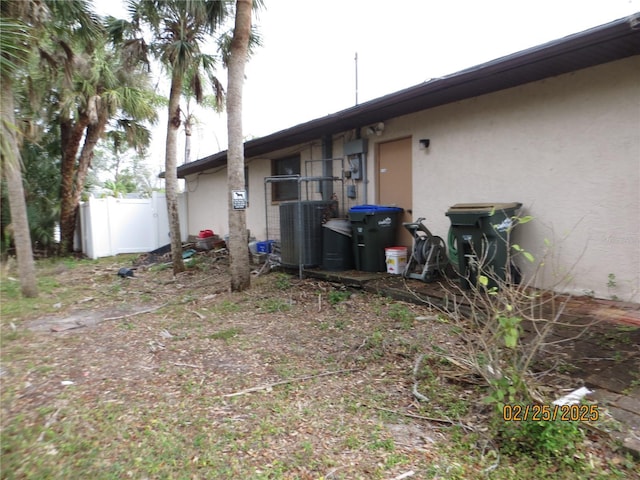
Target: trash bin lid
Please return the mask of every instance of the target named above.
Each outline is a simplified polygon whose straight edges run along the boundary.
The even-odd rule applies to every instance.
[[[358,205],[350,208],[349,212],[359,213],[373,215],[379,213],[396,213],[404,211],[402,208],[393,206],[377,205]]]
[[[334,219],[330,219],[325,223],[322,226],[338,233],[351,237],[352,235],[352,230],[351,223],[348,219],[344,219],[336,218]]]
[[[446,213],[447,217],[451,214],[463,213],[468,214],[468,213],[477,214],[480,216],[487,216],[493,212],[497,211],[512,210],[518,210],[522,205],[522,203],[516,202],[510,203],[466,203],[456,204],[450,207]]]

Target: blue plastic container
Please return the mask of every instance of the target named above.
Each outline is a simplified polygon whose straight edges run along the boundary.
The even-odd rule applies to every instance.
[[[350,217],[362,215],[375,215],[387,213],[400,214],[404,209],[397,207],[392,206],[376,205],[359,205],[351,207],[349,211]]]
[[[272,240],[268,240],[266,241],[260,241],[256,243],[256,251],[259,253],[271,253],[273,243],[276,241]]]

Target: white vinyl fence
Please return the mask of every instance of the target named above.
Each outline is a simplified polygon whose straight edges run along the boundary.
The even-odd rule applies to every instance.
[[[142,199],[117,198],[111,197],[97,199],[92,198],[80,205],[80,226],[79,230],[82,250],[84,254],[93,259],[125,253],[142,253],[152,251],[170,243],[168,218],[165,195],[154,192],[152,198]],[[186,241],[188,237],[186,221],[187,216],[185,195],[179,195],[179,212],[182,241]]]

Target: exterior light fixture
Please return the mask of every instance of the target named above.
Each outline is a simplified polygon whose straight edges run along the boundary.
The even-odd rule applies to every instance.
[[[368,127],[366,131],[369,136],[376,135],[374,136],[379,136],[383,133],[385,126],[383,122],[380,122],[375,125]]]
[[[430,139],[420,139],[419,141],[421,151],[422,150],[426,150],[430,145]]]

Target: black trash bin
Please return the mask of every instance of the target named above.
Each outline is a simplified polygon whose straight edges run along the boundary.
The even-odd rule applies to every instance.
[[[352,242],[352,231],[350,221],[345,218],[335,218],[329,220],[323,224],[323,259],[322,266],[324,270],[331,271],[340,271],[353,269],[354,265]]]
[[[477,283],[477,276],[481,274],[489,278],[488,288],[497,286],[498,280],[505,280],[507,264],[509,255],[508,235],[512,226],[512,219],[521,207],[522,203],[479,203],[457,204],[450,207],[446,214],[450,219],[451,223],[449,234],[449,256],[460,277],[462,287],[468,289]]]
[[[349,211],[349,218],[351,222],[352,230],[353,251],[356,269],[369,272],[386,272],[385,248],[395,245],[399,216],[403,209],[397,207],[374,205],[361,205],[352,207]]]

